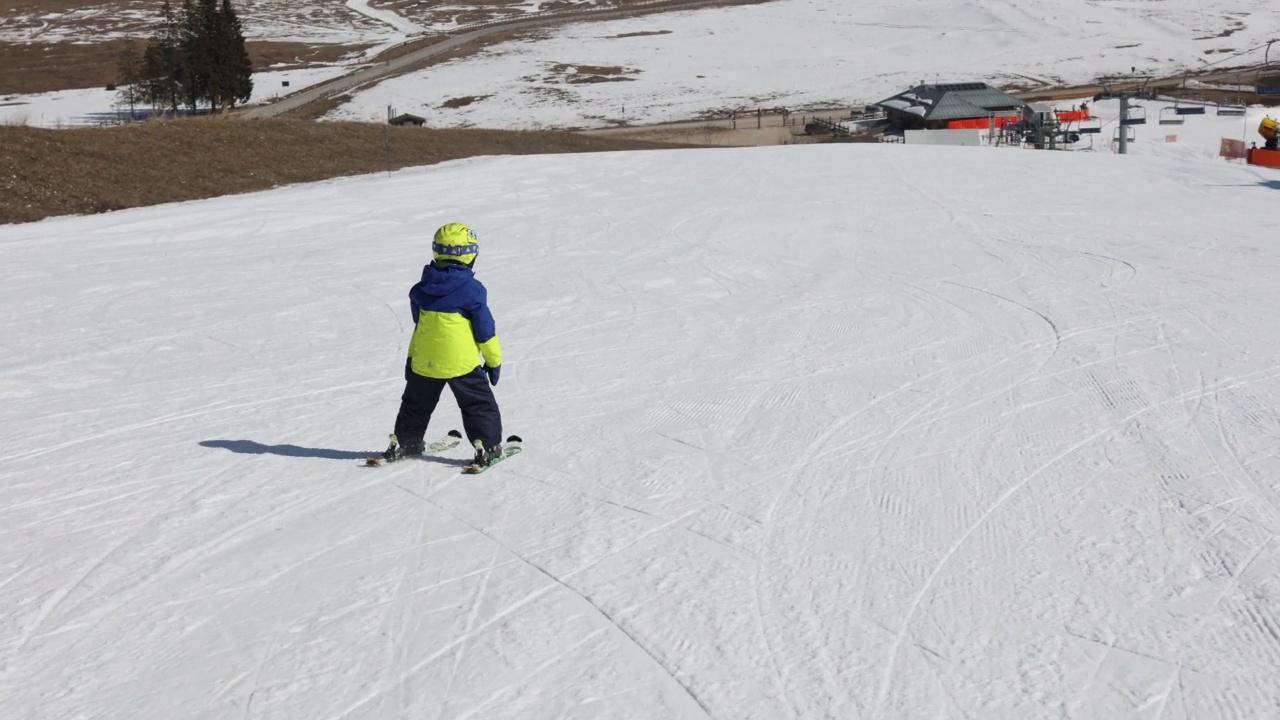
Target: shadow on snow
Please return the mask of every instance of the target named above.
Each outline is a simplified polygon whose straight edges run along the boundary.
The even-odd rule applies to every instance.
[[[382,451],[345,451],[326,448],[309,448],[290,444],[266,445],[251,440],[208,440],[199,442],[200,446],[223,449],[242,454],[270,454],[291,457],[305,457],[340,460],[362,460],[373,455],[377,455]]]
[[[268,445],[249,440],[208,440],[199,442],[200,446],[223,449],[240,454],[269,454],[290,457],[302,457],[341,460],[362,460],[382,454],[380,450],[368,451],[347,451],[324,448],[309,448],[290,444]],[[423,455],[422,460],[460,467],[464,467],[473,463],[470,458],[451,458],[435,455]]]

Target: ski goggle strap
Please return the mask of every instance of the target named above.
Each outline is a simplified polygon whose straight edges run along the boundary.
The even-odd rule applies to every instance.
[[[435,254],[453,257],[458,257],[471,254],[478,254],[478,244],[473,243],[465,245],[446,245],[439,243],[433,243],[432,248]]]

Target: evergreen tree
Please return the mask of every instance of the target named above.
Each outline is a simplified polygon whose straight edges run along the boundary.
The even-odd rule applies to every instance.
[[[186,103],[193,113],[198,109],[200,100],[207,98],[208,92],[210,52],[209,40],[203,19],[202,7],[196,5],[192,0],[183,0],[182,12],[179,22],[180,33],[179,62],[182,70],[180,83]],[[210,0],[200,0],[201,6],[205,5]]]
[[[252,64],[246,46],[242,25],[229,0],[222,0],[220,12],[221,43],[223,61],[222,68],[222,99],[224,106],[234,108],[237,102],[248,102],[253,91]]]
[[[199,0],[199,5],[201,29],[204,34],[203,60],[206,73],[206,98],[209,102],[211,110],[216,111],[219,106],[225,107],[229,84],[228,57],[228,30],[217,0]]]
[[[214,111],[247,101],[252,93],[252,67],[245,45],[242,26],[228,0],[183,0],[181,9],[175,14],[169,0],[165,0],[162,9],[162,26],[144,54],[143,64],[148,97],[156,104],[164,102],[176,112],[180,102],[196,112],[204,102]]]
[[[156,108],[165,107],[176,113],[178,109],[183,75],[180,50],[181,38],[181,27],[169,0],[164,0],[161,9],[161,25],[143,55],[143,70],[145,79],[144,97]]]

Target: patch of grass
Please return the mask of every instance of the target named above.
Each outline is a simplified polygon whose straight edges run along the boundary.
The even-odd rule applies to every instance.
[[[217,117],[167,121],[155,121],[116,127],[55,130],[17,126],[0,126],[0,223],[28,222],[56,215],[83,214],[262,190],[277,186],[437,163],[472,156],[656,149],[673,146],[564,132],[405,128],[367,123],[310,122],[299,120],[238,120]]]

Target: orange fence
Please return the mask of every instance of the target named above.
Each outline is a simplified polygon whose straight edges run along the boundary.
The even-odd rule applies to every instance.
[[[1083,120],[1092,118],[1090,112],[1086,108],[1081,110],[1063,111],[1056,111],[1057,118],[1061,122],[1078,122]]]
[[[1011,115],[1007,116],[999,116],[992,118],[978,118],[949,121],[948,129],[989,129],[993,123],[996,128],[1004,128],[1020,121],[1024,118],[1019,115]],[[1061,123],[1077,122],[1092,118],[1088,109],[1082,110],[1056,111],[1056,116]]]
[[[996,128],[1003,128],[1022,120],[1022,116],[998,116],[993,118],[954,120],[948,123],[948,129],[987,129],[991,127],[993,123]]]

